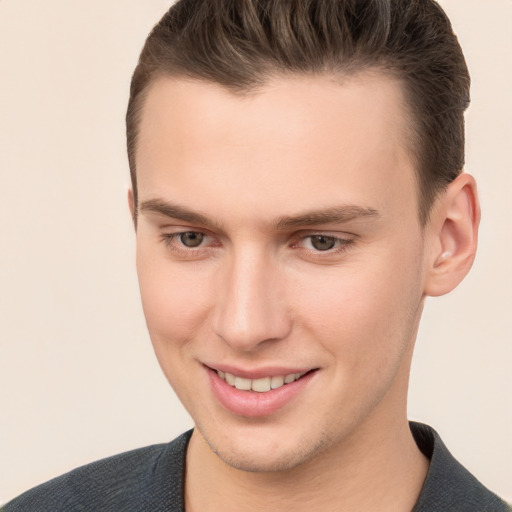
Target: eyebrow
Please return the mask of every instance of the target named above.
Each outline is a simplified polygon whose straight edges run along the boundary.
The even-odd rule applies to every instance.
[[[216,223],[211,221],[204,215],[193,211],[179,205],[175,205],[159,199],[150,199],[152,200],[143,201],[138,209],[143,213],[147,212],[159,214],[171,218],[191,223],[212,227],[216,227]]]
[[[273,222],[274,229],[280,230],[326,224],[342,223],[363,218],[377,218],[381,216],[376,209],[369,207],[363,207],[355,205],[344,205],[341,206],[318,210],[312,210],[298,215],[288,216],[281,216]],[[160,199],[152,199],[141,202],[140,211],[144,213],[147,212],[159,214],[171,218],[195,224],[199,224],[207,227],[218,228],[219,224],[200,213],[179,205],[169,203]]]
[[[368,207],[364,207],[353,205],[343,206],[311,211],[295,216],[285,216],[278,218],[274,225],[277,230],[281,230],[293,228],[326,224],[343,223],[362,218],[377,218],[381,216],[376,209]]]

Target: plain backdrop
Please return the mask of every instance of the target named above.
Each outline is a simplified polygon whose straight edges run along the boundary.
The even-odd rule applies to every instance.
[[[0,0],[0,504],[34,485],[89,461],[148,444],[168,441],[192,425],[160,371],[149,342],[140,305],[134,262],[134,236],[127,208],[128,168],[125,154],[124,119],[130,77],[147,32],[171,4],[166,0]],[[434,425],[456,457],[493,490],[512,501],[512,49],[512,0],[443,0],[465,51],[473,79],[472,104],[467,119],[467,170],[478,178],[483,212],[479,254],[471,274],[453,294],[428,301],[413,364],[409,408],[410,417]]]

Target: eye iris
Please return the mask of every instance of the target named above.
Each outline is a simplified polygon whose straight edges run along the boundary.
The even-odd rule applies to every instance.
[[[183,245],[187,247],[197,247],[203,242],[204,236],[202,233],[196,232],[186,232],[179,235],[180,240]]]
[[[322,251],[331,250],[335,245],[336,241],[333,237],[318,235],[311,237],[311,243],[313,247],[317,250]]]

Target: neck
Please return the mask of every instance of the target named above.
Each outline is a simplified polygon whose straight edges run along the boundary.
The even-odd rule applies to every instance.
[[[410,511],[416,502],[428,470],[428,462],[418,449],[412,437],[407,421],[402,415],[400,420],[385,424],[380,423],[376,433],[370,424],[359,427],[357,433],[307,463],[288,471],[268,473],[252,473],[238,470],[227,465],[211,450],[197,430],[193,434],[187,455],[187,467],[185,495],[187,512],[211,512],[221,510],[225,512],[253,511],[264,512],[276,512],[292,510],[298,512],[316,510],[329,511]]]

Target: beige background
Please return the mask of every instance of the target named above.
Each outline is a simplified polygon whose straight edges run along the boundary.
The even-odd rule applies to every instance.
[[[163,0],[0,0],[0,503],[34,485],[81,464],[118,452],[172,438],[192,425],[159,371],[149,343],[139,302],[134,263],[134,239],[126,206],[128,180],[123,121],[130,75],[147,32],[171,3]],[[512,154],[512,0],[443,0],[464,46],[474,81],[473,102],[468,119],[468,170],[478,178],[484,212],[479,255],[472,274],[453,295],[428,302],[413,369],[409,416],[436,426],[453,453],[488,486],[512,501]]]

